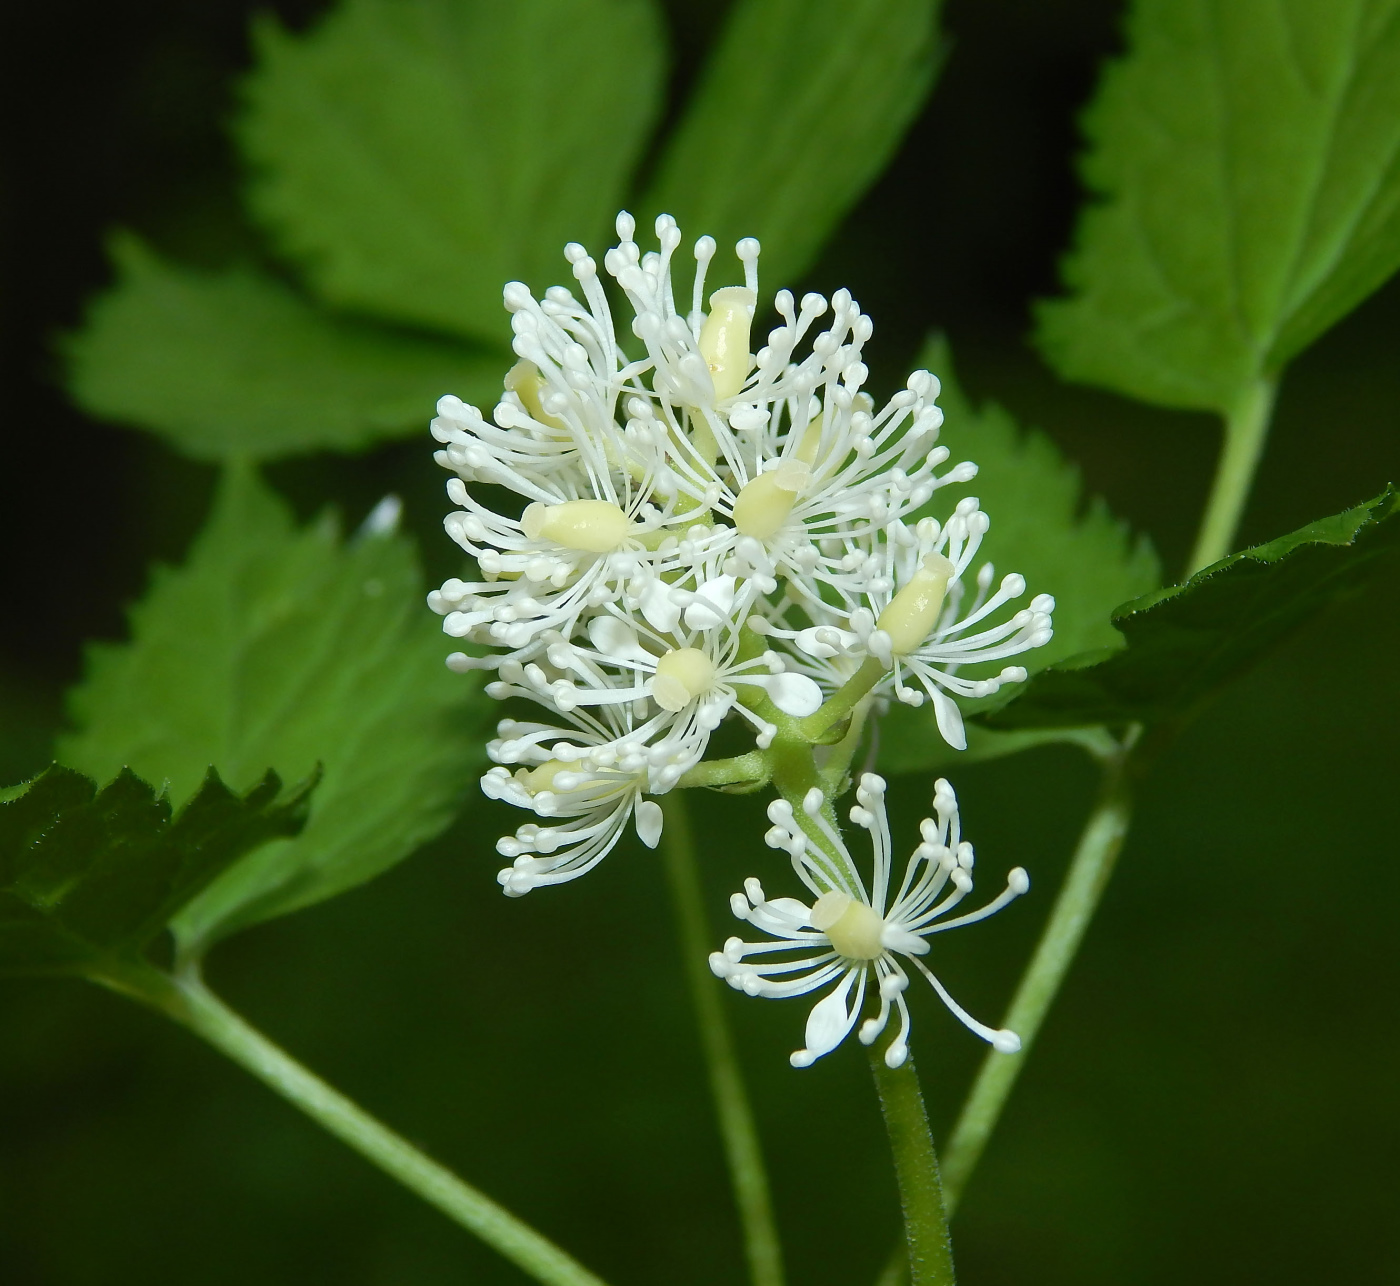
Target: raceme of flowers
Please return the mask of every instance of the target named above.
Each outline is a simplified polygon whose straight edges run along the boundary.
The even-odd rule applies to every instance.
[[[885,1030],[893,1007],[899,1015],[899,1029],[883,1053],[887,1066],[898,1067],[907,1059],[910,1017],[904,994],[910,980],[901,956],[928,981],[952,1013],[1001,1052],[1017,1052],[1021,1041],[1013,1031],[988,1028],[962,1009],[923,962],[931,935],[986,918],[1029,889],[1029,879],[1022,867],[1011,870],[1005,891],[979,910],[945,919],[972,890],[973,848],[961,838],[957,800],[947,780],[938,780],[933,801],[936,817],[921,822],[921,842],[910,857],[898,889],[891,896],[891,839],[884,800],[885,782],[873,773],[862,775],[850,821],[870,833],[873,850],[872,879],[868,889],[838,831],[822,816],[824,796],[816,787],[807,793],[800,818],[785,800],[775,800],[768,809],[773,826],[765,838],[770,847],[788,851],[798,876],[813,896],[811,905],[793,898],[768,899],[759,880],[750,878],[730,902],[735,916],[770,936],[768,940],[752,944],[733,936],[709,958],[713,973],[750,995],[780,999],[829,988],[809,1011],[804,1047],[791,1054],[792,1066],[804,1068],[839,1045],[856,1025],[870,988],[879,999],[879,1012],[862,1023],[857,1037],[868,1046]]]
[[[1049,640],[1053,599],[1041,594],[1019,608],[1026,582],[976,561],[990,522],[974,498],[961,499],[943,524],[926,513],[937,490],[975,477],[973,463],[948,464],[935,376],[921,369],[880,408],[863,389],[871,323],[847,291],[772,298],[778,322],[754,354],[750,332],[759,306],[757,241],[737,243],[744,283],[705,292],[716,243],[698,239],[690,299],[677,302],[672,271],[682,234],[668,215],[656,220],[657,249],[642,251],[625,212],[601,265],[632,316],[619,325],[596,261],[577,243],[564,248],[576,284],[535,295],[518,282],[504,288],[518,359],[490,416],[448,395],[431,425],[454,505],[444,525],[477,566],[477,580],[450,579],[429,597],[447,632],[470,648],[448,657],[452,668],[494,670],[489,696],[526,698],[543,709],[538,722],[502,721],[482,788],[533,815],[497,848],[511,863],[498,877],[507,895],[574,879],[600,862],[630,825],[650,847],[661,837],[659,797],[704,759],[713,733],[725,721],[745,726],[759,750],[771,745],[780,721],[807,718],[863,665],[883,668],[871,699],[932,704],[940,732],[954,748],[966,745],[956,698],[984,696],[1027,675],[1008,660]],[[880,977],[904,977],[881,956],[873,966]]]

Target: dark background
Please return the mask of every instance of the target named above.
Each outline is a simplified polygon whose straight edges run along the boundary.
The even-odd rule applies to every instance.
[[[1398,577],[1393,570],[1366,596],[1314,621],[1187,732],[1147,786],[1118,876],[953,1229],[968,1286],[1400,1281],[1395,1212],[1400,1138],[1395,750],[1400,713]],[[483,803],[445,837],[373,885],[232,940],[211,961],[213,985],[297,1055],[618,1283],[740,1281],[743,1267],[655,859],[624,848],[583,884],[506,903],[496,891],[491,840],[506,823]],[[238,0],[57,1],[5,7],[5,435],[0,474],[5,579],[0,625],[0,784],[42,766],[86,637],[118,637],[152,559],[178,560],[206,511],[213,472],[174,457],[153,439],[84,418],[64,400],[54,342],[108,278],[102,237],[115,224],[135,226],[175,255],[211,262],[253,243],[237,215],[237,170],[223,132],[253,6]],[[412,1284],[521,1281],[517,1272],[330,1139],[231,1065],[158,1018],[79,983],[0,983],[0,1278],[9,1286],[105,1286],[139,1282]],[[1056,381],[1025,343],[1030,298],[1050,291],[1077,205],[1074,117],[1116,41],[1119,5],[1075,0],[963,0],[948,5],[953,58],[894,166],[849,219],[809,282],[851,286],[876,321],[877,380],[893,381],[930,325],[949,330],[966,384],[1051,432],[1118,512],[1151,535],[1171,571],[1184,560],[1213,465],[1218,430],[1208,417],[1160,412]],[[806,1010],[729,997],[765,1134],[794,1281],[869,1282],[896,1234],[893,1186],[863,1057],[852,1047],[799,1074],[786,1067]],[[1372,495],[1400,472],[1400,291],[1393,282],[1291,369],[1242,540],[1263,539]],[[1034,894],[977,932],[940,941],[945,979],[974,1013],[996,1017],[1040,926],[1093,790],[1093,771],[1071,750],[1048,750],[958,773],[965,822],[986,872],[1030,866]],[[425,438],[352,459],[319,457],[275,467],[271,477],[305,514],[334,499],[356,517],[389,488],[404,495],[432,577],[451,570],[441,487]],[[940,1138],[983,1051],[930,997],[916,996],[915,1050]],[[767,870],[755,801],[705,799],[707,881],[717,913],[741,876]],[[672,13],[683,81],[717,24],[713,14],[676,3]],[[931,788],[902,778],[891,789],[906,835]],[[298,0],[276,8],[299,24],[318,6]]]

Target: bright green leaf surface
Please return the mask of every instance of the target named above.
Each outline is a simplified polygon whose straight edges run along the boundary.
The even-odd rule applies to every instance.
[[[507,280],[522,279],[539,289],[569,277],[561,249],[570,240],[596,245],[606,233],[657,112],[665,54],[652,0],[512,0],[506,4],[453,0],[347,0],[307,36],[293,36],[269,21],[258,27],[259,66],[249,80],[239,136],[256,175],[250,194],[254,208],[328,301],[380,316],[498,342],[510,336],[500,294]]]
[[[1272,374],[1400,268],[1400,0],[1137,0],[1128,24],[1129,55],[1109,68],[1086,123],[1092,147],[1084,166],[1085,181],[1104,201],[1086,209],[1065,274],[1072,296],[1041,308],[1040,345],[1062,375],[1165,405],[1231,411],[1256,379]]]
[[[123,236],[113,246],[121,278],[92,305],[85,328],[68,340],[71,392],[82,407],[94,415],[158,432],[180,451],[197,459],[216,460],[240,456],[267,459],[319,450],[355,450],[385,439],[424,434],[437,398],[448,392],[492,406],[512,357],[504,350],[484,351],[335,317],[310,304],[275,278],[246,267],[211,274],[166,263],[133,238]]]
[[[280,779],[270,771],[241,798],[230,791],[211,768],[197,792],[174,817],[168,800],[126,768],[102,790],[81,774],[56,765],[34,780],[20,797],[0,806],[0,974],[84,971],[110,955],[135,956],[189,900],[239,857],[274,837],[295,835],[304,825],[314,777],[282,799]]]
[[[976,494],[992,522],[980,553],[993,562],[999,576],[1017,570],[1027,578],[1027,598],[1044,591],[1055,596],[1054,637],[1047,645],[1016,659],[1033,672],[1071,655],[1122,644],[1110,621],[1114,608],[1160,585],[1160,566],[1146,538],[1134,539],[1097,496],[1083,505],[1080,475],[1043,433],[1021,431],[1007,411],[992,402],[975,408],[957,384],[947,343],[938,338],[922,353],[920,364],[938,375],[943,387],[938,401],[946,416],[940,440],[952,449],[952,460],[973,459],[980,468],[975,480],[952,497],[938,496],[929,509],[941,517],[963,494]],[[936,732],[931,710],[894,705],[881,724],[881,769],[892,773],[930,769],[1017,751],[1029,744],[1028,738],[969,732],[969,749],[961,754],[948,748]],[[964,703],[968,715],[1014,700],[1015,685],[990,699]]]
[[[726,284],[724,265],[734,266],[726,252],[739,238],[752,235],[763,240],[762,274],[772,288],[796,284],[836,225],[882,171],[929,92],[937,66],[937,0],[738,0],[674,136],[665,148],[653,186],[639,205],[642,214],[671,213],[691,240],[706,232],[717,238],[723,257],[717,261],[715,285]]]
[[[1153,722],[1185,716],[1218,688],[1245,671],[1297,627],[1340,598],[1361,589],[1381,558],[1400,549],[1400,521],[1396,521],[1397,491],[1389,487],[1379,498],[1228,558],[1196,574],[1183,586],[1171,587],[1127,605],[1113,619],[1128,646],[1105,660],[1089,657],[1046,671],[1032,680],[1026,691],[986,720],[1000,729],[1050,728],[1095,723]]]
[[[345,543],[329,518],[297,531],[285,506],[250,471],[229,470],[210,521],[183,568],[158,570],[147,597],[131,611],[132,643],[94,647],[85,681],[72,695],[71,708],[81,729],[59,748],[62,761],[101,779],[128,765],[145,778],[166,783],[177,802],[194,790],[210,763],[234,786],[245,785],[270,764],[292,780],[323,764],[324,774],[305,833],[255,852],[227,872],[182,914],[176,927],[184,943],[208,941],[239,927],[331,896],[388,868],[445,827],[472,780],[482,717],[473,683],[446,670],[441,629],[423,604],[423,589],[411,544],[399,535],[367,534]]]

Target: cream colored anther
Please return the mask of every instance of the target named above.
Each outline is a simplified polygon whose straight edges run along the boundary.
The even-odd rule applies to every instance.
[[[750,371],[752,362],[749,346],[751,321],[756,302],[756,292],[743,287],[726,287],[713,293],[710,298],[710,311],[703,325],[698,341],[699,350],[709,369],[717,402],[733,397],[740,391]]]
[[[873,960],[885,953],[882,941],[883,922],[880,916],[869,906],[852,898],[841,890],[830,890],[820,896],[814,904],[809,918],[813,928],[826,934],[833,948],[845,958],[858,960]]]
[[[524,510],[521,521],[524,534],[532,540],[545,540],[568,549],[596,553],[608,553],[618,548],[628,534],[629,524],[627,517],[617,505],[607,501],[590,499],[569,501],[552,505],[533,503]]]
[[[936,626],[950,582],[956,570],[952,562],[943,555],[934,553],[925,556],[920,568],[894,597],[878,618],[877,627],[890,635],[893,654],[904,655],[914,651]]]
[[[521,359],[507,373],[503,383],[507,390],[515,392],[529,414],[537,421],[551,428],[562,430],[567,428],[565,422],[543,410],[541,397],[544,381],[537,367],[530,361]]]
[[[806,463],[788,461],[751,479],[740,491],[735,500],[733,511],[734,525],[740,533],[761,540],[768,540],[786,523],[798,498],[809,481],[810,471]]]
[[[685,648],[667,652],[658,659],[651,689],[653,698],[660,707],[669,711],[679,711],[709,690],[714,681],[715,667],[707,655],[698,648]]]
[[[570,764],[557,759],[551,759],[533,769],[522,769],[516,771],[515,777],[532,797],[540,792],[553,790],[555,777],[561,772],[573,771]]]

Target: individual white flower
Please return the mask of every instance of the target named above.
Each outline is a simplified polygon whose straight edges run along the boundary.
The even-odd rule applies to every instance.
[[[798,875],[815,899],[810,906],[795,898],[768,899],[756,878],[731,900],[733,913],[774,939],[751,944],[732,936],[709,960],[715,974],[749,995],[774,998],[801,995],[829,986],[827,994],[812,1007],[807,1020],[804,1047],[791,1054],[791,1065],[803,1068],[841,1044],[861,1015],[868,986],[873,986],[880,1008],[860,1026],[859,1039],[869,1046],[885,1030],[892,1006],[899,1011],[900,1027],[883,1055],[888,1066],[899,1067],[907,1057],[910,1017],[904,994],[910,980],[900,957],[921,972],[956,1018],[1003,1053],[1020,1049],[1020,1038],[1010,1030],[995,1030],[968,1016],[920,958],[930,950],[930,935],[986,918],[1029,889],[1029,879],[1022,867],[1011,870],[1005,891],[979,911],[944,919],[972,889],[973,849],[961,836],[956,796],[946,780],[938,780],[933,798],[937,821],[927,817],[921,824],[922,840],[910,858],[897,893],[890,897],[891,857],[883,778],[868,773],[861,777],[851,821],[871,833],[874,858],[870,893],[837,831],[822,817],[823,795],[815,788],[806,796],[801,820],[784,800],[773,801],[768,810],[773,825],[766,843],[789,852]]]
[[[931,699],[940,733],[954,749],[966,749],[966,737],[960,710],[950,695],[973,699],[992,695],[1003,683],[1025,681],[1028,672],[1020,665],[1005,666],[998,673],[970,678],[959,673],[961,667],[1002,661],[1045,644],[1052,636],[1053,597],[1038,594],[1026,608],[998,618],[1004,607],[1026,592],[1024,576],[1007,574],[993,592],[994,567],[985,562],[977,572],[974,590],[968,603],[968,574],[991,521],[973,497],[963,499],[945,525],[925,517],[912,530],[898,521],[886,527],[880,540],[847,556],[866,579],[857,606],[843,607],[790,594],[777,622],[755,619],[752,627],[774,637],[788,639],[802,655],[829,664],[832,658],[876,658],[891,671],[876,688],[912,706]],[[796,613],[810,622],[799,628],[784,628],[783,623]]]
[[[566,882],[587,873],[615,848],[630,819],[640,840],[655,849],[663,830],[660,805],[642,797],[649,789],[655,755],[651,747],[629,739],[624,715],[613,715],[611,726],[586,715],[576,719],[572,728],[505,720],[498,727],[498,739],[488,744],[488,754],[499,763],[482,777],[483,793],[552,820],[547,824],[527,823],[497,842],[497,851],[514,861],[497,875],[506,895],[520,896],[534,888]],[[506,765],[521,764],[513,774]]]

